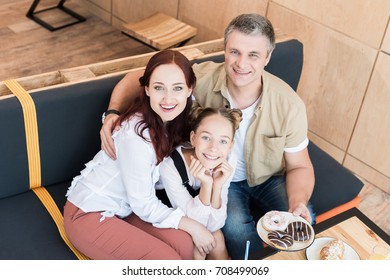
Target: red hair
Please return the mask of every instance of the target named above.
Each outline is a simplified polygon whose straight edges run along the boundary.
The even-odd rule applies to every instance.
[[[150,141],[142,134],[147,129],[149,129],[150,139],[155,150],[158,164],[173,151],[173,149],[189,137],[189,128],[187,124],[187,118],[192,106],[192,94],[187,99],[187,103],[185,109],[174,119],[164,124],[159,115],[154,112],[150,105],[150,97],[145,94],[145,86],[149,86],[150,78],[153,72],[158,66],[168,64],[176,64],[182,70],[185,77],[186,83],[189,88],[194,88],[196,83],[196,77],[193,71],[190,61],[184,55],[177,51],[171,50],[163,50],[152,56],[147,65],[144,74],[139,80],[140,84],[143,89],[142,93],[136,97],[135,101],[129,106],[125,113],[120,116],[116,123],[117,125],[128,119],[136,113],[141,113],[144,118],[135,125],[135,132],[146,141]]]

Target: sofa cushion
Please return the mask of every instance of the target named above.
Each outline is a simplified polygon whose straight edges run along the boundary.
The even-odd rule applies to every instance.
[[[310,142],[308,148],[309,154],[314,168],[315,176],[315,187],[311,199],[314,210],[317,214],[321,214],[331,209],[346,203],[355,198],[359,193],[364,185],[362,181],[346,168],[344,167],[328,154],[322,150],[312,142]]]
[[[45,259],[56,260],[77,259],[73,252],[69,248],[62,239],[59,233],[56,225],[49,213],[34,192],[29,191],[21,194],[12,196],[0,200],[0,220],[2,221],[0,247],[0,259],[5,260],[47,260]],[[65,193],[71,182],[66,182],[54,185],[47,188],[62,213],[65,202]]]

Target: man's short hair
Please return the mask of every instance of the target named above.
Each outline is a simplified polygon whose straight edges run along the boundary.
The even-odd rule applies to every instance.
[[[243,33],[249,35],[254,35],[261,34],[269,39],[268,54],[272,52],[275,47],[275,35],[273,27],[271,22],[266,18],[258,14],[241,14],[232,20],[229,24],[225,30],[224,39],[224,44],[226,48],[226,46],[229,35],[235,30]]]

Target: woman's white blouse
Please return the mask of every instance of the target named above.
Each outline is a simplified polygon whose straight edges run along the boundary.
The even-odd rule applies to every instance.
[[[179,173],[174,164],[172,158],[168,157],[160,164],[160,182],[166,191],[173,208],[178,209],[182,209],[185,213],[186,216],[203,224],[209,231],[213,232],[223,227],[224,226],[227,215],[228,188],[232,179],[237,162],[236,157],[232,154],[231,154],[228,161],[233,168],[232,174],[225,183],[222,188],[221,195],[221,207],[217,209],[212,207],[211,205],[206,206],[200,201],[199,196],[192,197],[183,184]],[[189,184],[195,189],[200,189],[200,182],[189,174],[189,167],[185,163],[188,179],[189,177]],[[177,150],[185,162],[182,152],[182,147],[178,147]]]
[[[121,218],[128,216],[133,212],[143,220],[161,228],[178,228],[179,221],[185,214],[179,209],[173,209],[168,207],[159,200],[156,196],[154,187],[159,178],[159,166],[155,166],[157,161],[154,149],[151,142],[146,141],[136,134],[134,128],[141,118],[135,115],[132,119],[123,123],[120,130],[113,133],[113,137],[116,150],[117,159],[113,160],[101,150],[96,155],[91,161],[86,164],[86,168],[82,170],[80,175],[74,178],[67,193],[68,200],[85,212],[102,212],[101,222],[106,217],[111,217],[115,215]],[[146,139],[149,139],[149,132],[146,128],[144,132]]]

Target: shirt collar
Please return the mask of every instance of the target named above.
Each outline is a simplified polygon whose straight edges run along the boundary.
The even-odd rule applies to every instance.
[[[214,86],[213,91],[215,93],[221,93],[223,97],[227,99],[227,100],[231,100],[230,96],[228,92],[227,83],[227,75],[225,70],[223,67],[223,69],[219,74],[217,81]],[[257,106],[256,110],[258,109],[262,110],[262,107],[264,103],[264,93],[268,91],[269,83],[269,73],[266,71],[264,69],[261,77],[262,81],[262,92],[260,96],[260,100],[257,102]]]

